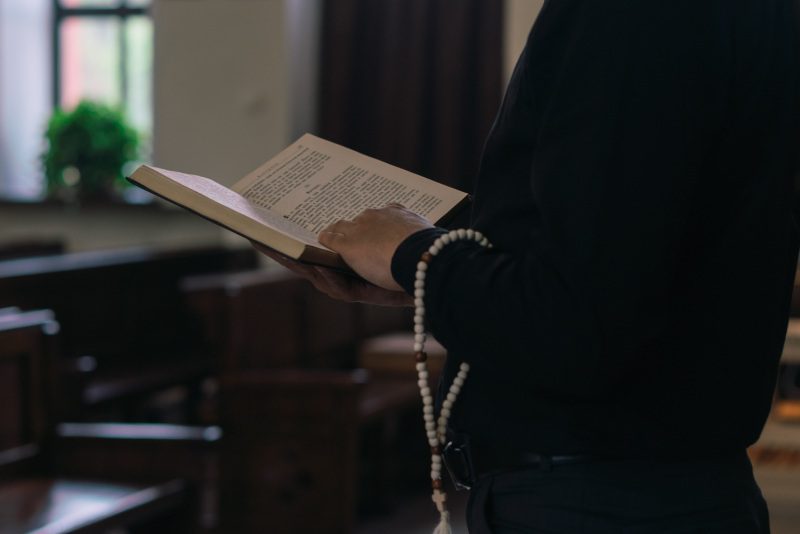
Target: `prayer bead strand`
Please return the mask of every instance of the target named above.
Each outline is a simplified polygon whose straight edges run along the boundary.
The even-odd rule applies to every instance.
[[[442,484],[442,448],[445,443],[447,424],[454,404],[469,372],[469,364],[462,362],[443,402],[438,420],[435,416],[433,398],[428,381],[427,354],[424,349],[426,340],[424,296],[426,276],[430,262],[448,244],[461,240],[468,240],[476,242],[482,246],[491,248],[491,244],[480,232],[469,229],[459,229],[440,236],[422,256],[417,265],[414,286],[414,301],[415,305],[414,324],[414,351],[418,376],[418,384],[423,404],[423,416],[427,438],[431,451],[431,475],[433,493],[432,498],[440,514],[440,522],[433,534],[450,534],[451,530],[446,502],[446,496]]]

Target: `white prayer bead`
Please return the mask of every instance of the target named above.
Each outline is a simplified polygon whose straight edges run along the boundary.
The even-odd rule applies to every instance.
[[[436,420],[431,391],[428,382],[427,364],[423,361],[416,364],[418,375],[418,384],[423,404],[423,417],[429,445],[433,448],[444,444],[446,430],[452,407],[465,381],[469,368],[468,364],[462,363],[456,376],[453,381],[443,402],[438,420]],[[423,352],[426,338],[424,324],[425,312],[425,288],[426,272],[429,266],[429,261],[420,260],[417,264],[414,286],[414,353]],[[430,255],[435,256],[448,244],[458,240],[469,239],[486,246],[492,247],[482,233],[471,229],[462,229],[451,231],[438,237],[428,249]],[[445,506],[446,493],[435,488],[433,498],[442,517],[442,521],[446,526],[448,513]],[[431,477],[433,481],[441,481],[442,456],[435,454],[431,454]]]

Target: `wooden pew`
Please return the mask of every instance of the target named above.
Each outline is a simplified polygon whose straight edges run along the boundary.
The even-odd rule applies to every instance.
[[[368,381],[364,371],[312,371],[293,369],[272,369],[225,376],[221,382],[221,418],[225,426],[226,438],[222,460],[222,523],[224,531],[245,533],[282,532],[297,534],[340,534],[351,532],[355,522],[356,480],[359,421],[356,416],[360,399]]]
[[[232,273],[219,273],[186,277],[180,284],[187,304],[198,323],[202,325],[204,344],[219,362],[222,373],[253,369],[297,367],[301,368],[352,369],[358,365],[358,349],[363,341],[385,333],[411,329],[412,311],[406,308],[389,308],[336,301],[316,291],[310,284],[284,269],[271,269]]]
[[[394,329],[411,327],[411,310],[391,309],[339,302],[322,295],[306,282],[281,269],[263,271],[190,277],[181,284],[189,304],[205,327],[206,345],[221,360],[222,382],[220,401],[224,408],[241,397],[238,389],[246,383],[254,398],[258,394],[267,398],[279,390],[283,408],[235,423],[236,428],[252,427],[263,428],[261,437],[269,437],[274,448],[286,446],[280,433],[265,435],[269,428],[286,424],[292,413],[301,414],[320,401],[336,380],[347,382],[353,373],[364,373],[357,369],[358,349],[364,339]],[[352,387],[346,426],[342,425],[341,434],[355,432],[358,444],[357,460],[329,458],[338,467],[334,470],[321,464],[306,469],[308,479],[335,481],[344,493],[357,495],[349,511],[375,512],[391,506],[393,491],[403,479],[425,484],[427,445],[421,425],[421,405],[414,374],[376,373],[373,377],[363,374],[364,385]],[[299,449],[313,449],[318,438],[314,429],[315,419],[305,416],[294,427],[294,438],[286,442]],[[280,500],[268,492],[259,494],[265,499],[257,510],[272,517],[288,510]],[[248,412],[224,409],[216,421],[227,430],[231,418]],[[329,523],[330,532],[346,532],[352,523],[348,521]],[[309,507],[325,506],[321,494],[311,493],[306,502]],[[347,476],[337,475],[339,466],[349,470]],[[264,481],[256,478],[249,483],[259,485]],[[280,466],[286,459],[273,457]],[[342,486],[355,482],[357,489]]]
[[[54,353],[59,326],[49,310],[0,315],[0,383],[17,387],[1,388],[3,411],[0,420],[0,532],[80,533],[101,532],[123,528],[131,532],[196,532],[200,525],[196,495],[204,488],[199,482],[208,462],[214,459],[207,451],[220,437],[218,430],[156,425],[121,425],[103,426],[74,424],[53,428],[50,405],[59,399],[48,397],[47,382],[42,375]]]
[[[173,251],[159,251],[143,248],[80,253],[4,261],[0,261],[0,308],[14,306],[24,309],[48,308],[54,310],[62,323],[61,352],[63,359],[57,363],[62,380],[61,418],[103,418],[114,415],[136,418],[144,400],[153,393],[175,385],[197,386],[212,370],[212,363],[199,357],[204,353],[199,348],[199,327],[188,319],[177,284],[181,277],[192,274],[252,268],[257,260],[251,249],[235,250],[211,247]]]

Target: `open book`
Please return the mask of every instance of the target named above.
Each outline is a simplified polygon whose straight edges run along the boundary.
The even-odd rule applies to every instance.
[[[318,243],[317,236],[320,231],[337,220],[353,218],[365,209],[382,207],[394,201],[435,223],[442,223],[466,201],[467,194],[312,135],[307,134],[229,188],[207,178],[145,165],[140,166],[127,180],[165,199],[194,212],[253,241],[260,243],[296,260],[339,268],[346,268],[339,255]]]

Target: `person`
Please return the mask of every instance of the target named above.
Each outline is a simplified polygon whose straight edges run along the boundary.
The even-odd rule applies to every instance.
[[[757,440],[768,414],[786,327],[798,251],[798,232],[793,210],[793,186],[800,146],[800,90],[796,12],[792,0],[675,0],[668,2],[633,0],[547,0],[528,38],[487,141],[475,187],[471,224],[493,243],[492,249],[467,240],[449,244],[430,261],[425,282],[426,326],[449,351],[443,383],[447,388],[462,361],[472,367],[451,414],[451,438],[463,444],[474,472],[459,482],[472,486],[468,511],[469,532],[645,532],[768,533],[768,514],[745,450]],[[322,244],[340,253],[362,280],[277,258],[333,297],[394,305],[410,305],[416,264],[443,230],[395,204],[332,224],[318,236]]]

